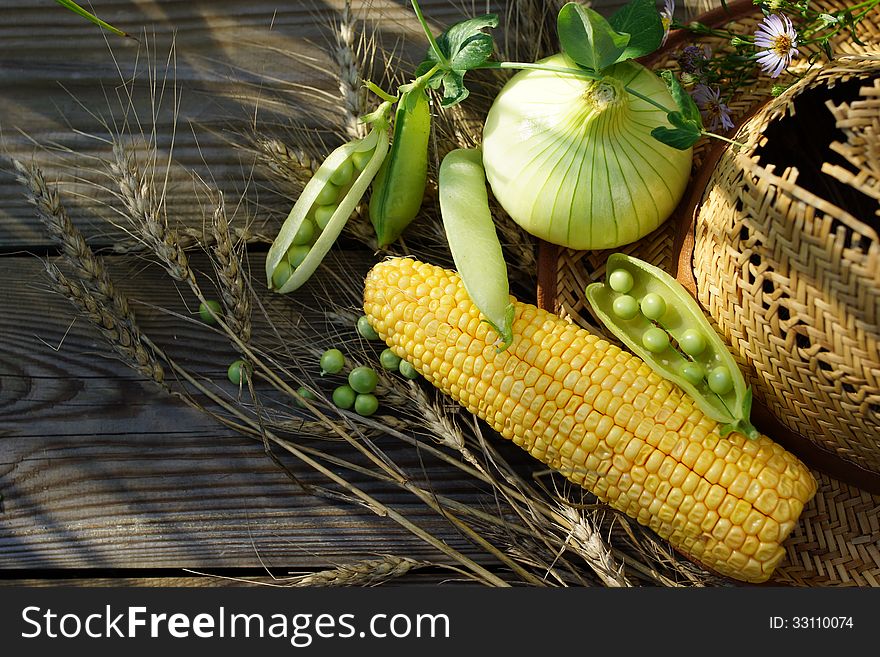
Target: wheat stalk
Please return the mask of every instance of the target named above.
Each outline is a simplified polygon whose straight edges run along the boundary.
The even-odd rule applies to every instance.
[[[214,240],[212,251],[215,262],[215,269],[219,283],[220,295],[226,321],[231,329],[246,343],[250,341],[252,331],[250,293],[242,265],[242,249],[234,244],[226,214],[225,205],[222,193],[218,193],[211,225]]]

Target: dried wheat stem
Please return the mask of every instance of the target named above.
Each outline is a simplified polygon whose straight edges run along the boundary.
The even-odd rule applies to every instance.
[[[355,21],[352,12],[350,0],[345,0],[340,19],[335,26],[335,47],[332,54],[338,69],[337,74],[343,109],[345,114],[344,130],[349,138],[360,138],[366,134],[364,125],[359,119],[365,112],[365,91],[362,85],[362,68],[356,42]]]
[[[239,337],[245,343],[249,342],[252,330],[251,311],[249,288],[242,265],[242,252],[234,244],[225,210],[225,203],[221,192],[216,203],[211,226],[214,244],[212,249],[226,323]]]
[[[119,190],[119,197],[124,205],[137,236],[159,259],[163,267],[174,280],[195,286],[195,275],[189,266],[188,259],[177,237],[176,232],[169,228],[163,210],[163,204],[146,173],[141,171],[135,155],[119,139],[114,139],[113,147],[114,159],[110,164],[110,172],[116,179]]]
[[[63,274],[56,265],[46,262],[46,270],[54,289],[70,300],[101,332],[117,353],[133,368],[146,377],[164,385],[164,370],[152,349],[146,346],[139,331],[131,319],[123,319],[116,315],[113,308],[104,304],[86,285],[71,280]]]
[[[13,165],[18,173],[18,181],[27,189],[29,201],[34,205],[38,216],[50,236],[60,248],[65,260],[85,284],[106,303],[112,305],[120,316],[128,318],[131,314],[126,298],[117,290],[104,265],[103,259],[96,255],[87,244],[81,233],[73,223],[62,203],[60,196],[56,190],[48,186],[41,170],[34,164],[27,166],[17,160],[13,160]]]
[[[576,553],[583,557],[607,587],[628,587],[632,586],[622,573],[622,568],[618,565],[606,543],[601,537],[593,523],[584,517],[582,513],[571,507],[562,505],[561,512],[570,522],[570,545]]]
[[[257,160],[283,190],[292,194],[299,194],[303,187],[314,174],[321,163],[304,148],[291,146],[274,137],[262,137],[256,136],[252,139],[253,149],[257,156]]]
[[[374,586],[398,578],[418,568],[425,567],[428,563],[409,558],[390,555],[386,555],[379,558],[360,561],[335,568],[292,578],[289,585],[298,587],[319,586]]]

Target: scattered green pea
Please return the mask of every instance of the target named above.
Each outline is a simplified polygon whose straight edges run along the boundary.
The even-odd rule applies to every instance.
[[[643,333],[642,341],[644,347],[653,353],[659,353],[667,349],[669,345],[669,336],[664,330],[656,326],[652,326]]]
[[[630,272],[624,269],[618,269],[611,272],[608,278],[608,282],[613,291],[623,294],[628,294],[633,287],[634,283],[632,275]]]
[[[200,303],[199,310],[199,314],[202,321],[211,325],[216,324],[215,315],[219,315],[221,312],[221,305],[219,301],[215,300],[208,300],[205,302]]]
[[[314,214],[315,222],[319,230],[324,230],[332,217],[336,209],[336,205],[326,205],[317,207]]]
[[[369,393],[364,394],[357,394],[354,403],[354,409],[360,416],[372,416],[378,409],[379,403],[377,397]]]
[[[642,314],[647,318],[655,321],[660,320],[665,313],[667,308],[666,303],[662,296],[656,293],[647,293],[642,299],[640,306]]]
[[[419,374],[415,367],[406,360],[401,359],[398,368],[399,373],[406,378],[410,379],[414,379],[418,378]]]
[[[314,202],[318,205],[326,205],[335,204],[339,196],[339,187],[329,182],[321,189]]]
[[[364,151],[356,151],[351,155],[351,160],[355,168],[359,170],[363,170],[373,155],[373,150],[366,150]]]
[[[341,187],[348,185],[354,172],[354,165],[351,159],[348,159],[341,165],[336,170],[330,177],[330,182],[335,185]]]
[[[332,348],[325,351],[322,355],[320,361],[321,373],[322,375],[339,373],[345,367],[345,355],[338,349]]]
[[[360,366],[355,368],[349,373],[348,380],[349,386],[357,392],[364,394],[373,392],[378,384],[378,376],[373,368],[365,366]]]
[[[387,370],[395,370],[399,371],[400,364],[403,360],[393,352],[390,348],[386,348],[380,353],[379,360],[382,367]]]
[[[297,389],[297,394],[302,398],[311,401],[315,401],[318,399],[317,395],[308,388],[304,386],[302,386]],[[305,408],[305,404],[299,399],[295,399],[295,405],[301,408]]]
[[[707,342],[705,336],[699,331],[695,329],[687,329],[681,336],[678,341],[681,348],[684,353],[691,356],[697,356],[703,352],[707,346]]]
[[[733,380],[729,370],[723,366],[718,366],[710,371],[707,377],[709,389],[719,395],[723,395],[731,391],[733,387]]]
[[[623,295],[614,299],[612,307],[614,314],[620,318],[626,320],[634,319],[639,313],[639,305],[634,297],[627,295]]]
[[[291,268],[294,269],[302,263],[308,255],[310,251],[310,247],[307,245],[295,245],[290,247],[287,254],[287,258]]]
[[[700,384],[705,378],[705,370],[699,363],[690,362],[683,365],[680,371],[681,375],[689,382],[695,386]]]
[[[308,219],[305,219],[300,226],[295,236],[294,236],[292,244],[297,246],[310,245],[313,239],[316,231],[315,223]]]
[[[351,409],[355,403],[357,394],[349,385],[342,385],[336,388],[335,388],[332,394],[332,400],[337,407],[344,409]]]
[[[230,364],[227,371],[227,376],[230,382],[236,385],[240,385],[243,379],[247,378],[250,372],[250,365],[243,360],[239,359]]]
[[[272,275],[272,281],[274,289],[279,289],[285,284],[292,274],[293,270],[288,260],[283,260],[278,263]]]
[[[357,329],[359,334],[364,338],[368,340],[378,340],[379,336],[370,323],[366,315],[362,315],[357,321]]]

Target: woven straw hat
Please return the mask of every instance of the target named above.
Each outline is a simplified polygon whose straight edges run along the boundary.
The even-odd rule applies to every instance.
[[[738,153],[716,141],[702,140],[694,148],[694,171],[687,194],[672,219],[643,239],[618,249],[669,270],[695,295],[727,340],[755,390],[757,402],[752,414],[756,425],[810,465],[820,490],[803,512],[799,525],[786,542],[787,558],[776,571],[770,584],[809,586],[880,586],[880,404],[878,302],[880,291],[880,243],[871,224],[849,216],[820,195],[798,187],[796,170],[780,171],[760,166],[755,152],[769,141],[768,128],[788,115],[794,99],[812,89],[876,76],[880,69],[880,16],[876,11],[858,25],[859,45],[845,35],[835,44],[836,62],[812,71],[777,99],[770,94],[774,80],[763,78],[728,103],[746,151]],[[585,303],[584,286],[605,277],[604,264],[611,251],[572,251],[541,242],[539,246],[538,303],[596,331],[603,331]],[[845,162],[829,171],[844,185],[854,186],[875,200],[880,196],[878,181],[880,83],[873,82],[872,92],[857,102],[835,102],[835,117],[847,130],[836,146]],[[748,0],[742,0],[700,17],[702,23],[751,35],[764,16]],[[686,44],[707,45],[717,51],[726,45],[720,38],[672,33],[664,49],[645,63],[654,67],[676,67],[675,53]],[[768,320],[768,299],[789,301],[787,312]],[[835,12],[847,3],[819,0],[815,8]],[[830,283],[825,287],[814,284],[819,276]],[[768,337],[767,326],[778,334]]]

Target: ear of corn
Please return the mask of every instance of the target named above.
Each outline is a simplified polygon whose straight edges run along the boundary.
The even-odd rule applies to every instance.
[[[717,422],[706,417],[685,393],[653,372],[642,360],[564,319],[529,304],[515,302],[514,341],[505,352],[495,350],[495,336],[469,298],[456,273],[410,259],[398,258],[377,263],[365,279],[364,310],[371,324],[396,355],[411,362],[424,378],[538,459],[597,496],[601,500],[655,531],[683,555],[721,574],[749,582],[765,582],[785,555],[783,544],[817,487],[811,473],[797,458],[763,435],[752,441],[737,433],[721,438]]]

